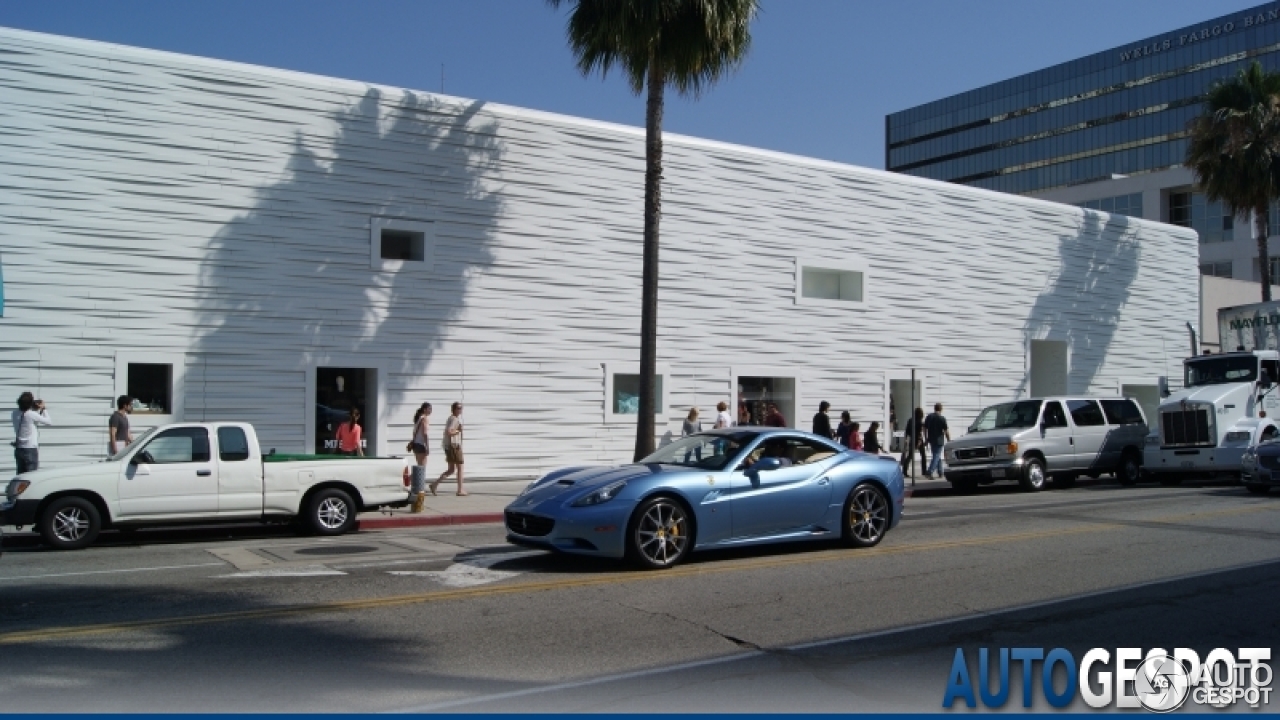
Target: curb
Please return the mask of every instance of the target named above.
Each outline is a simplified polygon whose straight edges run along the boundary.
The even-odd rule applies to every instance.
[[[503,522],[505,517],[503,513],[480,513],[474,514],[419,516],[400,516],[361,518],[357,520],[357,529],[385,529],[413,527],[497,523]]]

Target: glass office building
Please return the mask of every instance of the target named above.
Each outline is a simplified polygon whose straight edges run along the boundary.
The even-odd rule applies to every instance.
[[[1232,75],[1255,60],[1269,70],[1280,70],[1280,3],[1269,3],[895,113],[886,117],[886,168],[893,171],[1013,193],[1031,193],[1123,175],[1145,173],[1179,165],[1186,154],[1186,123],[1199,112],[1203,94],[1213,82]]]

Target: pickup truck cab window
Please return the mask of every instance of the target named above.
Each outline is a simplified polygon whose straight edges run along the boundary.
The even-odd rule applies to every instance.
[[[159,433],[139,451],[135,458],[135,462],[150,464],[173,464],[211,461],[211,456],[208,430],[204,428],[171,428]]]
[[[224,462],[234,462],[247,461],[250,456],[249,442],[245,431],[238,427],[219,427],[217,431],[219,454],[219,459]]]

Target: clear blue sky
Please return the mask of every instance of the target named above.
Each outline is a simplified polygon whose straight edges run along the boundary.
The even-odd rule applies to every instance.
[[[665,127],[668,131],[874,167],[883,167],[883,124],[887,113],[1259,4],[1256,0],[786,0],[762,0],[762,13],[753,27],[754,49],[741,70],[696,102],[669,98]],[[643,104],[618,76],[582,78],[563,40],[566,10],[555,11],[536,0],[0,0],[0,25],[231,60],[430,91],[440,91],[442,63],[447,94],[642,126]]]

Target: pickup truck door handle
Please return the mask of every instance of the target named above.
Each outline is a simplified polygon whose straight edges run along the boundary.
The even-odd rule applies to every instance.
[[[211,476],[211,470],[205,469],[197,470],[196,473],[197,476],[204,477]]]

